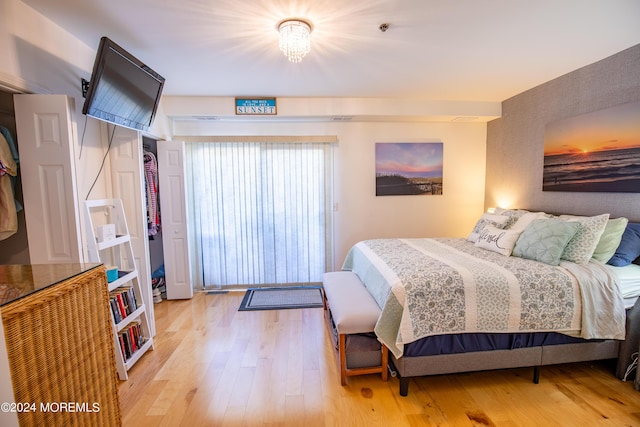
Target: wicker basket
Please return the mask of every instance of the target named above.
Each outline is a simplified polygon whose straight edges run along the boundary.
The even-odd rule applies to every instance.
[[[1,309],[15,399],[19,411],[18,416],[20,426],[120,426],[121,420],[117,379],[105,268],[100,266],[6,305]]]

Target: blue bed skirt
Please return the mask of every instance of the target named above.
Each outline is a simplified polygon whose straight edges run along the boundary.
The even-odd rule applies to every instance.
[[[553,332],[537,333],[474,333],[439,335],[424,338],[406,345],[404,351],[404,357],[412,357],[462,353],[480,351],[514,349],[562,344],[588,342],[586,340]]]

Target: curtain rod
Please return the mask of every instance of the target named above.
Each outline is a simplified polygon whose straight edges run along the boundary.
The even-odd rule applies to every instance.
[[[337,135],[299,135],[293,136],[289,135],[283,136],[261,135],[253,135],[237,136],[239,135],[225,136],[216,135],[214,136],[174,136],[173,141],[196,142],[215,142],[238,143],[254,142],[281,143],[338,143]]]

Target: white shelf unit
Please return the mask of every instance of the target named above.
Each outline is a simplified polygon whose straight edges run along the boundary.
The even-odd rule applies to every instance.
[[[127,372],[147,350],[153,349],[153,343],[147,311],[145,307],[127,225],[122,200],[118,199],[85,200],[85,219],[88,262],[97,262],[118,268],[118,278],[108,283],[108,289],[116,304],[110,307],[112,317],[115,355],[118,374],[121,380],[128,380]],[[109,240],[98,242],[97,235],[97,227],[108,224],[114,224],[116,236]],[[127,304],[127,309],[119,310],[116,294],[120,291],[125,291],[130,288],[133,292],[134,301]]]

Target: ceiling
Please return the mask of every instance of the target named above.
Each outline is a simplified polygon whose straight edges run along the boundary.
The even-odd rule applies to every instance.
[[[316,97],[406,97],[459,101],[501,101],[554,78],[640,43],[640,1],[634,0],[326,0],[21,0],[96,50],[100,37],[105,34],[166,78],[165,95]],[[287,17],[302,17],[314,23],[311,52],[298,64],[290,63],[278,49],[276,23]],[[381,23],[389,23],[386,33],[378,30]]]

